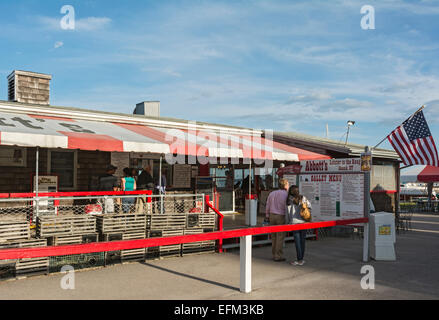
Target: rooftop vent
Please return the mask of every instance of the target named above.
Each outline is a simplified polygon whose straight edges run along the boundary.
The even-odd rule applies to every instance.
[[[7,77],[8,81],[8,100],[17,102],[42,105],[49,105],[50,91],[50,81],[53,77],[50,75],[26,71],[15,70]]]
[[[133,114],[142,115],[149,117],[160,117],[160,102],[158,101],[146,101],[137,104],[135,109],[134,110]]]

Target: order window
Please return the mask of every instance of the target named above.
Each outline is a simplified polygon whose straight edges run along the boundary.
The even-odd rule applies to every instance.
[[[76,187],[76,162],[77,156],[75,151],[49,151],[49,163],[50,173],[58,176],[59,186],[60,189],[72,189]]]

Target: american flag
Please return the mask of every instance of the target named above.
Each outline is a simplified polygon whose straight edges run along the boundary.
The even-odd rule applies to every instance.
[[[426,165],[439,166],[438,155],[436,147],[432,136],[422,110],[413,115],[405,121],[388,136],[389,141],[402,160],[405,165]]]

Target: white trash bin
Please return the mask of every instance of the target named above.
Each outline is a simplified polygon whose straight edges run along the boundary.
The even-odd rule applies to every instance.
[[[396,261],[395,246],[396,239],[395,230],[395,219],[393,213],[383,212],[378,212],[376,213],[370,214],[369,222],[370,224],[370,254],[371,258],[375,260],[390,261]]]
[[[256,226],[257,224],[257,206],[258,200],[256,199],[246,199],[245,202],[245,222],[247,226]]]

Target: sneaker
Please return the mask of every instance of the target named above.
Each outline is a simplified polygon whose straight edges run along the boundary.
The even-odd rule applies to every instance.
[[[289,263],[292,265],[297,265],[301,266],[306,262],[303,260],[301,261],[296,261]]]

